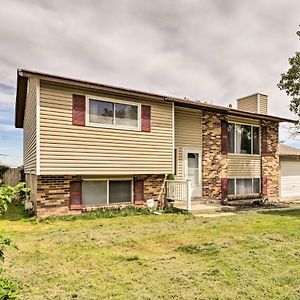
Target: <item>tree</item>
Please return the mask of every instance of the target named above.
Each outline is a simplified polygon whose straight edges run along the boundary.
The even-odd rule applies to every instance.
[[[296,114],[300,119],[300,52],[296,52],[294,57],[289,58],[289,61],[290,67],[286,73],[281,74],[281,79],[278,85],[279,89],[285,91],[288,96],[292,97],[292,99],[290,103],[290,110]],[[296,34],[297,34],[299,38],[300,40],[300,29]],[[298,128],[300,128],[299,124],[298,123]]]

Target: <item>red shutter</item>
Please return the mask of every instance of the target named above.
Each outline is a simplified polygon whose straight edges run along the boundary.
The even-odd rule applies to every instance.
[[[150,132],[151,130],[151,106],[143,105],[141,107],[141,130],[145,132]]]
[[[221,154],[223,155],[227,155],[228,149],[228,125],[227,121],[223,120],[221,120]]]
[[[264,156],[268,154],[268,150],[267,137],[267,126],[263,126],[261,127],[262,141],[262,155]]]
[[[265,196],[267,195],[268,183],[268,178],[266,177],[262,177],[262,195]]]
[[[144,184],[143,180],[135,180],[134,183],[134,203],[137,204],[144,204]]]
[[[85,126],[85,96],[83,95],[77,95],[73,94],[73,125],[78,125]]]
[[[72,181],[70,184],[70,209],[74,210],[77,209],[81,209],[82,207],[82,182],[80,181]]]
[[[222,200],[226,200],[228,196],[228,179],[226,178],[221,178],[221,198]]]

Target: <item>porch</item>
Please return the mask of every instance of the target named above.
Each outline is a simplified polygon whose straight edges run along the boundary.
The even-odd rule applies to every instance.
[[[175,208],[187,211],[194,214],[201,213],[206,213],[225,212],[234,211],[236,208],[233,206],[224,205],[218,200],[208,199],[204,199],[198,196],[192,196],[192,187],[191,180],[166,180],[166,192],[167,190],[166,197],[169,205]]]

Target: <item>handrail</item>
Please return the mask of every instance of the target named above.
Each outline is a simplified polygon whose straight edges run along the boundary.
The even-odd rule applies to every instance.
[[[186,202],[188,211],[191,211],[192,207],[191,200],[191,180],[166,180],[167,186],[167,198],[176,201],[182,201]]]

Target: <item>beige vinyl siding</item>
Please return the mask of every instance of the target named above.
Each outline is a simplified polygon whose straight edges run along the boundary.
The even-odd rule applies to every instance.
[[[199,110],[180,108],[175,107],[175,148],[177,148],[177,179],[183,179],[183,148],[198,148],[202,149],[202,112]]]
[[[228,122],[237,123],[239,123],[247,125],[255,125],[259,126],[260,124],[260,120],[246,118],[240,117],[229,115],[228,118]]]
[[[256,178],[261,176],[261,161],[260,156],[256,155],[248,155],[232,154],[228,154],[227,167],[227,173],[229,178]]]
[[[257,113],[258,98],[257,96],[259,95],[255,94],[254,95],[248,96],[237,100],[237,108],[240,110],[242,110],[250,112]]]
[[[24,117],[24,122],[23,141],[24,145],[23,150],[24,169],[25,173],[29,173],[36,174],[36,154],[37,126],[37,122],[36,118],[37,114],[36,109],[36,97],[38,80],[34,78],[28,78],[28,88],[26,102]]]
[[[80,89],[76,87],[57,85],[42,81],[40,95],[40,171],[42,175],[49,174],[115,175],[134,174],[166,174],[172,172],[172,154],[173,150],[172,127],[172,104],[160,101],[140,100],[101,94],[97,91],[88,89]],[[92,95],[109,98],[137,102],[151,106],[151,132],[146,132],[118,129],[72,125],[72,97],[73,93]]]

